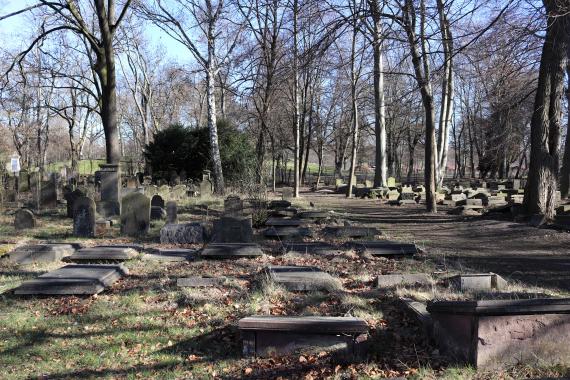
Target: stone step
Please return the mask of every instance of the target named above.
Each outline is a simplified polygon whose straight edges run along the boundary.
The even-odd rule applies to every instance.
[[[128,275],[128,271],[123,265],[105,265],[97,264],[81,265],[68,265],[42,275],[35,279],[29,280],[24,282],[13,291],[18,295],[91,295],[100,293],[106,288],[110,286],[123,276]]]

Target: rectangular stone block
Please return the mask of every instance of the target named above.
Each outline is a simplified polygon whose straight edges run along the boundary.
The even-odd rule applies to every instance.
[[[70,244],[37,244],[35,245],[24,245],[16,248],[4,256],[3,258],[15,263],[20,264],[46,263],[51,262],[59,261],[65,257],[72,255],[75,251],[75,248]]]
[[[76,262],[111,261],[126,261],[135,258],[139,253],[135,250],[130,248],[114,247],[92,247],[88,248],[83,248],[78,250],[72,255],[66,258],[67,261]]]
[[[332,351],[341,351],[353,355],[357,353],[358,345],[366,340],[368,329],[366,322],[362,319],[350,317],[288,317],[257,316],[244,318],[239,321],[239,328],[242,334],[243,342],[243,352],[245,356],[257,356],[262,357],[319,352],[323,350]]]
[[[545,366],[566,365],[570,356],[570,299],[531,299],[527,300],[477,301],[437,301],[428,303],[427,309],[433,319],[434,337],[442,351],[458,362],[470,364],[477,367],[490,369],[507,368],[519,363],[523,363],[528,366]]]
[[[265,272],[271,281],[282,286],[286,289],[292,291],[307,291],[320,290],[329,291],[341,288],[340,282],[327,273],[315,267],[303,266],[273,266],[271,265],[265,268]]]
[[[391,288],[401,286],[428,286],[432,284],[432,281],[429,275],[421,273],[416,274],[393,274],[381,275],[377,276],[376,283],[377,288]]]
[[[257,244],[251,243],[210,243],[201,251],[201,256],[207,258],[230,258],[253,257],[264,255],[261,249]]]
[[[121,265],[101,265],[92,264],[88,265],[68,265],[40,276],[36,279],[25,281],[13,291],[18,295],[89,295],[98,294],[118,280],[123,276],[128,275],[128,270]]]
[[[380,240],[376,241],[356,241],[348,244],[346,246],[374,256],[391,256],[408,255],[412,256],[418,252],[418,249],[415,244],[407,243],[403,243],[385,240]]]

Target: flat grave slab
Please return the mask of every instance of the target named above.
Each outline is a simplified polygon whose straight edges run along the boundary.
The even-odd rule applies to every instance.
[[[110,265],[92,264],[86,265],[80,264],[78,265],[68,265],[42,275],[35,279],[29,280],[24,282],[14,290],[14,294],[21,295],[89,295],[98,294],[118,280],[123,276],[128,275],[128,270],[121,265]]]
[[[303,222],[302,220],[296,219],[286,218],[270,217],[265,223],[266,226],[273,226],[280,227],[284,226],[291,227],[296,227],[300,226]]]
[[[153,249],[143,256],[143,260],[157,261],[172,262],[183,262],[195,259],[197,255],[197,250],[178,248],[159,248],[157,249]]]
[[[415,274],[393,274],[381,275],[377,276],[376,283],[377,288],[391,288],[399,286],[428,286],[432,283],[429,275],[422,273]]]
[[[338,238],[353,238],[372,237],[381,233],[378,229],[370,227],[350,226],[330,226],[324,228],[323,231],[326,235],[330,235],[334,236]]]
[[[263,253],[259,245],[252,243],[210,243],[201,251],[201,256],[207,258],[229,258],[252,257],[261,256]]]
[[[271,209],[276,209],[287,208],[291,207],[291,202],[290,202],[286,200],[274,200],[270,202],[268,208]]]
[[[96,247],[113,248],[127,248],[132,249],[138,252],[143,252],[145,249],[143,245],[134,243],[130,243],[126,244],[120,244],[106,245],[108,244],[99,245]]]
[[[527,365],[564,365],[570,356],[570,298],[554,299],[501,300],[485,301],[434,301],[428,303],[427,310],[432,316],[434,337],[442,351],[458,362],[467,363],[479,368],[505,368],[521,362]]]
[[[506,288],[507,283],[501,276],[494,273],[475,273],[473,274],[462,274],[449,278],[448,282],[450,286],[460,291],[490,291],[494,289],[499,290]]]
[[[109,247],[95,247],[83,248],[76,251],[73,255],[66,257],[66,261],[77,262],[109,261],[124,261],[132,259],[138,255],[137,251],[131,248],[123,248],[115,246]]]
[[[177,281],[177,287],[214,287],[223,285],[227,279],[224,277],[206,277],[192,276],[194,277],[178,278]]]
[[[311,236],[311,229],[304,227],[289,227],[286,226],[282,227],[271,227],[267,228],[264,232],[264,236],[268,238],[281,238],[279,239],[285,238],[305,236]]]
[[[294,208],[285,208],[281,209],[273,209],[275,210],[271,211],[271,215],[275,216],[276,217],[292,217],[296,216],[297,212],[298,211]]]
[[[276,266],[270,265],[265,268],[264,272],[272,281],[291,291],[307,291],[320,290],[329,291],[340,288],[340,283],[333,277],[329,274],[316,267],[306,266]]]
[[[286,252],[303,253],[314,253],[316,254],[321,253],[325,253],[337,250],[339,249],[335,246],[325,242],[287,242],[284,247]]]
[[[71,255],[76,251],[72,244],[33,244],[31,245],[25,245],[17,247],[12,251],[3,256],[2,259],[10,261],[14,263],[22,265],[36,263],[45,263],[59,261],[66,257]]]
[[[368,326],[364,320],[352,317],[323,317],[319,316],[303,317],[252,316],[244,318],[239,321],[239,328],[242,334],[243,342],[243,355],[248,356],[256,356],[263,357],[294,354],[327,350],[341,351],[351,354],[357,354],[359,343],[366,341]]]
[[[347,243],[346,246],[350,247],[357,250],[373,256],[411,256],[417,253],[418,250],[415,244],[397,242],[385,240],[378,240],[376,241],[356,241]]]

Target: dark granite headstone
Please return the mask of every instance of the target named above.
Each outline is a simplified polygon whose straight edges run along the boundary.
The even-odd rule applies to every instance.
[[[56,183],[52,181],[47,181],[42,183],[41,189],[40,200],[40,204],[42,208],[49,208],[49,209],[57,207],[57,190]]]
[[[154,206],[161,207],[159,208],[164,208],[165,206],[165,202],[163,198],[159,195],[158,194],[151,197],[151,207]]]
[[[221,243],[248,243],[253,241],[253,235],[252,220],[251,216],[243,217],[237,217],[224,216],[213,222],[213,231],[212,242]]]
[[[64,197],[67,203],[66,206],[67,217],[72,218],[73,218],[74,203],[78,198],[86,196],[85,195],[85,193],[79,189],[76,189],[72,191],[69,187],[65,193],[64,192]]]
[[[173,201],[170,201],[166,203],[167,224],[174,224],[178,223],[177,208],[177,203]]]
[[[74,200],[73,205],[74,205],[73,214],[73,235],[80,237],[95,237],[96,221],[96,209],[95,202],[90,198],[82,196]]]

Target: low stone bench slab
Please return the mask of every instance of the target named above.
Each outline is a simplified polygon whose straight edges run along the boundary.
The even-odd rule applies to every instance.
[[[185,278],[177,278],[177,287],[214,287],[222,285],[226,282],[226,277],[189,277]]]
[[[355,238],[370,237],[381,234],[378,229],[369,227],[349,226],[334,226],[324,228],[323,232],[327,235],[331,235],[340,238]]]
[[[399,286],[429,286],[432,282],[429,275],[421,273],[422,274],[395,274],[379,275],[376,280],[376,284],[377,288],[391,288]]]
[[[305,266],[274,266],[270,265],[263,270],[270,280],[278,284],[291,291],[308,291],[319,290],[328,291],[340,288],[340,283],[329,274],[315,267]]]
[[[105,247],[97,247],[83,248],[77,251],[72,255],[65,258],[66,261],[75,262],[86,262],[109,261],[124,261],[132,259],[138,256],[138,252],[132,248],[120,247],[111,247],[107,246]]]
[[[286,243],[284,247],[286,252],[303,253],[316,253],[314,254],[330,252],[338,249],[337,247],[331,244],[323,242],[290,242]]]
[[[14,263],[23,265],[37,263],[46,263],[59,261],[71,255],[75,252],[75,248],[70,244],[36,244],[32,245],[25,245],[18,247],[1,258]]]
[[[460,291],[490,291],[494,289],[499,290],[504,289],[507,285],[507,283],[501,276],[494,273],[478,273],[474,274],[462,274],[449,278],[448,282],[450,286]]]
[[[531,299],[527,300],[463,301],[436,301],[428,303],[427,310],[432,315],[434,337],[441,349],[456,361],[463,363],[469,363],[480,368],[492,368],[509,367],[520,362],[530,365],[552,366],[567,363],[570,353],[570,299]]]
[[[285,238],[307,236],[311,236],[311,232],[309,228],[303,227],[269,227],[264,232],[264,236],[268,238]]]
[[[13,291],[18,295],[89,295],[98,294],[124,276],[128,274],[128,270],[121,265],[105,265],[92,264],[88,265],[68,265],[42,275],[35,279],[29,280],[24,282]]]
[[[201,256],[207,258],[229,258],[252,257],[262,256],[263,252],[258,244],[252,243],[210,243],[201,251]]]
[[[188,261],[194,259],[197,255],[197,250],[178,248],[174,248],[168,249],[160,248],[158,249],[154,249],[149,252],[143,256],[143,260],[159,261],[168,262],[183,262]]]
[[[342,351],[349,354],[356,354],[358,345],[366,340],[368,329],[366,322],[362,319],[350,317],[286,317],[264,316],[245,317],[239,321],[239,327],[243,340],[243,355],[248,356],[268,357],[273,356],[296,354],[326,350]]]
[[[348,243],[346,246],[373,256],[401,256],[399,255],[410,256],[417,254],[418,250],[415,244],[395,242],[386,240],[379,240],[377,241],[357,241]]]

